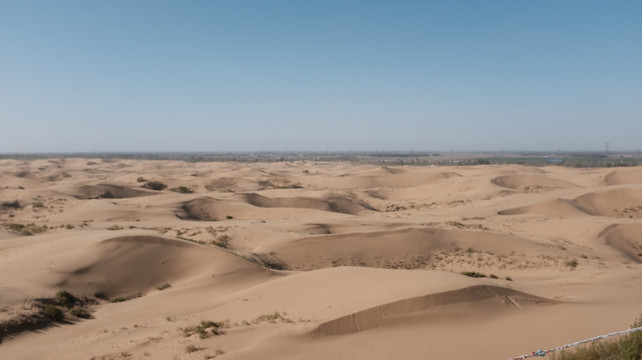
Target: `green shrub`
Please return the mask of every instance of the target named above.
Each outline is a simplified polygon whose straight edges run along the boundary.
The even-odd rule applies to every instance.
[[[167,188],[167,185],[159,181],[147,181],[143,187],[150,189],[159,191],[164,189]]]
[[[88,309],[82,308],[74,308],[69,312],[74,316],[80,318],[88,319],[91,318],[91,314]]]
[[[227,322],[202,321],[201,321],[198,325],[194,325],[183,329],[183,333],[184,337],[188,337],[194,334],[198,334],[201,339],[207,338],[213,335],[216,336],[226,334],[223,330]]]
[[[42,310],[42,313],[49,318],[55,321],[63,321],[64,319],[64,314],[63,310],[59,307],[54,305],[49,304],[45,304]]]
[[[461,273],[463,275],[476,278],[485,278],[486,276],[486,275],[481,273],[475,272],[466,271]]]
[[[78,298],[66,291],[62,290],[57,293],[54,300],[57,304],[65,307],[70,308],[74,306],[78,300]]]
[[[163,290],[167,289],[167,288],[171,287],[171,284],[167,283],[165,283],[163,284],[158,286],[157,289],[162,291]]]
[[[259,316],[253,320],[252,319],[252,323],[257,324],[263,322],[268,322],[275,323],[279,321],[283,322],[292,323],[293,321],[285,316],[288,314],[285,312],[281,312],[275,311],[277,312],[266,314],[264,314]]]
[[[592,343],[589,345],[567,350],[554,354],[553,360],[601,360],[605,359],[624,360],[640,360],[642,357],[642,331],[628,334],[613,340],[605,340]],[[630,327],[635,328],[642,326],[642,316]]]
[[[5,225],[9,230],[24,236],[28,236],[40,233],[44,232],[49,228],[45,225],[39,226],[33,223],[27,224],[12,223]]]

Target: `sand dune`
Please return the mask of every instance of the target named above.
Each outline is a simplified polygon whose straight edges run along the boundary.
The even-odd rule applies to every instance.
[[[99,184],[94,186],[90,185],[85,185],[73,188],[70,192],[72,195],[80,199],[111,198],[125,198],[145,196],[156,195],[157,193],[150,191],[132,188],[126,186],[111,184]]]
[[[574,199],[574,203],[582,210],[591,215],[618,217],[638,217],[642,216],[642,190],[626,189],[618,189],[601,192],[595,192],[586,194]]]
[[[563,217],[587,215],[587,213],[577,206],[577,205],[574,201],[563,199],[556,199],[547,202],[516,208],[498,211],[498,215],[504,215],[535,214],[539,214],[552,217]]]
[[[534,192],[551,191],[557,189],[563,189],[577,187],[577,185],[565,180],[553,178],[543,175],[504,175],[492,179],[491,182],[499,186],[516,190],[527,192]]]
[[[494,254],[507,254],[513,251],[527,251],[532,254],[560,255],[558,251],[546,247],[523,238],[486,232],[424,228],[406,228],[397,230],[321,235],[294,240],[275,248],[271,248],[272,257],[290,269],[307,270],[338,266],[359,266],[414,269],[431,268],[449,255],[459,253],[475,254],[479,252],[485,252],[495,258]],[[494,259],[484,259],[488,261],[497,261]]]
[[[626,328],[640,313],[642,286],[642,184],[640,168],[576,169],[552,166],[539,168],[518,165],[454,167],[383,166],[317,161],[258,163],[198,162],[68,158],[27,161],[0,160],[0,358],[15,359],[346,359],[504,358]],[[38,311],[33,299],[49,299],[62,290],[92,297],[91,316],[68,321],[48,320],[46,326],[17,332],[15,324]],[[221,334],[188,334],[205,320],[221,323]],[[160,181],[168,187],[159,191],[141,188],[147,181]]]
[[[603,232],[599,235],[606,243],[618,250],[638,263],[642,262],[642,224],[615,224],[605,228]]]
[[[86,248],[84,254],[77,254],[80,264],[65,264],[67,270],[59,269],[60,278],[53,286],[65,288],[75,292],[91,294],[101,292],[110,297],[131,295],[145,292],[162,284],[179,280],[187,276],[191,273],[203,271],[198,268],[204,266],[220,256],[211,250],[186,241],[152,236],[142,236],[126,236],[107,239],[90,248]]]
[[[336,319],[323,323],[311,333],[315,336],[340,335],[355,333],[375,328],[385,323],[394,322],[395,317],[400,323],[404,323],[402,317],[416,316],[421,312],[433,307],[444,306],[464,302],[468,304],[488,299],[499,302],[502,306],[516,307],[520,308],[524,306],[536,304],[554,304],[556,301],[535,296],[518,291],[498,286],[479,285],[460,289],[401,300],[364,310]]]
[[[321,198],[298,197],[286,198],[270,198],[254,193],[240,195],[242,199],[253,206],[271,208],[290,208],[311,209],[334,212],[349,214],[357,214],[366,211],[373,211],[374,209],[368,205],[346,197],[338,195],[332,195]]]
[[[527,206],[499,211],[498,214],[503,215],[512,215],[534,213],[549,216],[574,216],[583,215],[602,216],[622,218],[636,218],[642,216],[642,191],[631,189],[618,189],[599,192],[591,192],[577,197],[571,200],[559,199]]]
[[[418,169],[393,169],[386,167],[381,168],[373,167],[365,167],[362,169],[358,169],[354,172],[341,174],[333,176],[327,176],[320,175],[303,177],[301,182],[307,186],[313,186],[321,188],[358,189],[362,190],[380,188],[406,188],[418,186],[441,181],[455,177],[460,177],[461,175],[455,172],[436,170],[430,167],[428,170]]]
[[[642,184],[642,171],[636,168],[629,170],[618,170],[610,172],[604,176],[603,180],[603,184],[608,185]]]

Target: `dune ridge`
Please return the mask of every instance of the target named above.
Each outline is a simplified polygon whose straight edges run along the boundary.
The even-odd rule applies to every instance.
[[[505,306],[521,308],[527,305],[556,304],[556,301],[539,297],[503,287],[487,285],[477,285],[460,289],[400,300],[360,311],[346,316],[323,323],[310,333],[314,336],[345,335],[365,331],[379,326],[383,320],[419,312],[429,308],[465,302],[470,303],[487,299],[495,300]]]
[[[635,189],[616,189],[597,192],[590,192],[579,196],[571,200],[559,198],[551,201],[515,208],[498,211],[499,215],[509,215],[528,214],[532,213],[550,216],[575,216],[582,215],[597,216],[616,217],[621,218],[625,217],[634,218],[642,216],[642,191]]]

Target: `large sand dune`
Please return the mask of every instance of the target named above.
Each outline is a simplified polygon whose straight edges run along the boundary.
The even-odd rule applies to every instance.
[[[498,166],[445,167],[377,166],[337,162],[223,163],[68,158],[27,161],[0,160],[0,358],[14,359],[414,359],[499,359],[627,328],[641,312],[642,284],[642,168],[576,169],[558,167]],[[41,310],[48,304],[57,306],[56,293],[65,290],[87,299],[88,318],[70,307],[60,310],[66,319],[57,320]],[[221,323],[217,336],[205,327],[199,337],[196,325],[209,320]],[[151,180],[168,185],[161,191],[142,187]]]
[[[559,198],[551,201],[510,209],[499,211],[500,215],[509,215],[533,213],[549,216],[565,216],[584,215],[614,217],[625,218],[636,218],[642,216],[642,190],[636,189],[615,189],[604,191],[587,193],[570,200]]]

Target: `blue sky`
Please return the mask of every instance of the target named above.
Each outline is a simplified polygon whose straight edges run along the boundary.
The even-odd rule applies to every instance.
[[[602,150],[608,141],[612,150],[631,151],[642,147],[642,1],[630,1],[462,1],[313,1],[247,0],[209,1],[56,1],[0,0],[0,152],[212,151],[360,151],[531,150]]]

